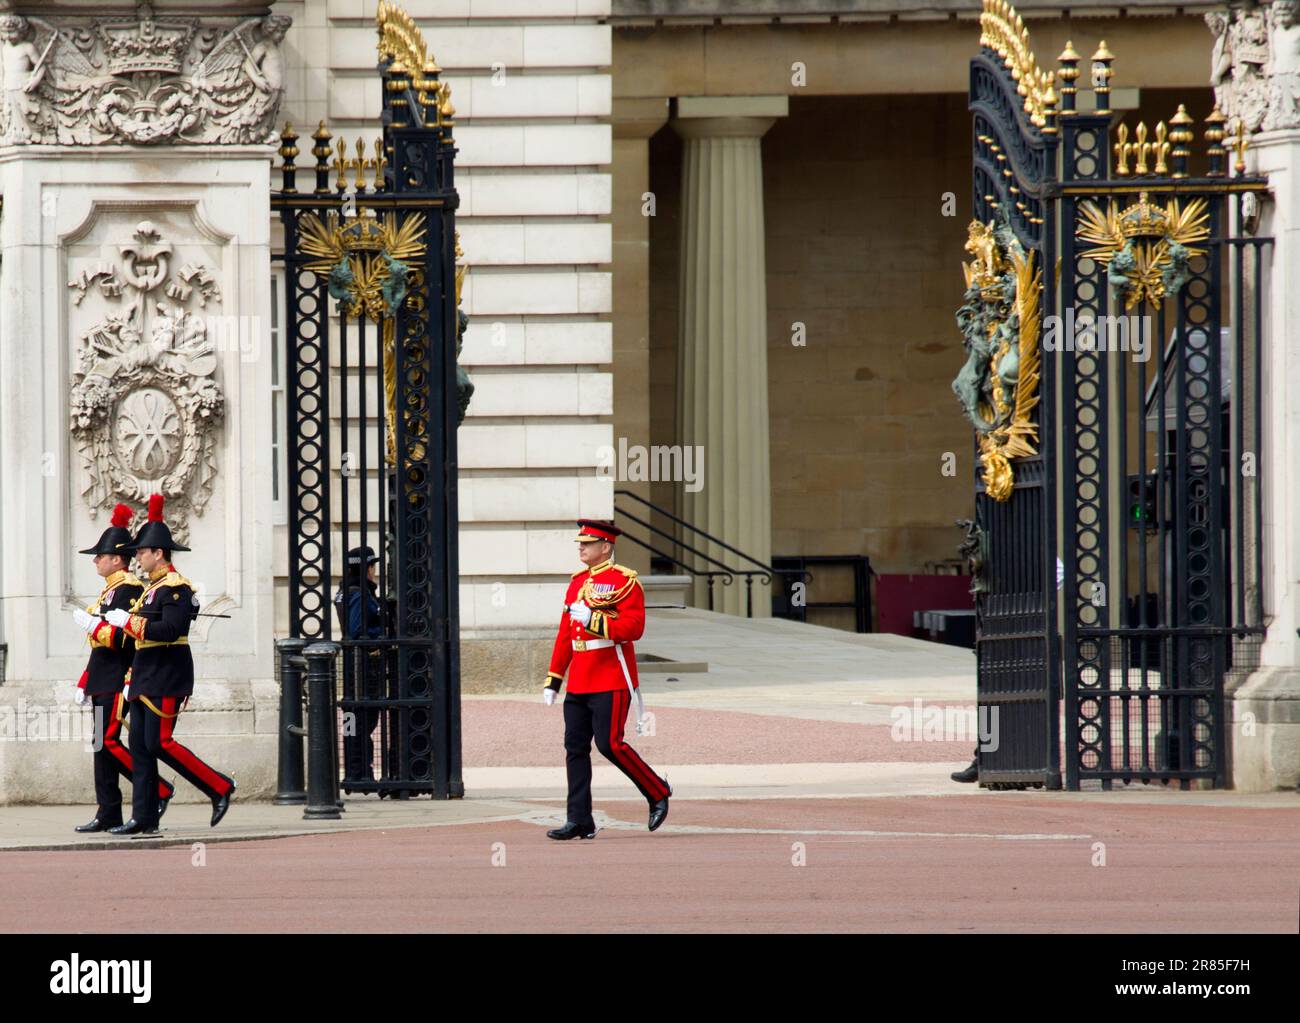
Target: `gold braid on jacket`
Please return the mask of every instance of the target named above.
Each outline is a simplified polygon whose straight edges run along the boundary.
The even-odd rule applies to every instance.
[[[593,577],[590,575],[579,590],[578,599],[593,609],[600,609],[614,606],[624,598],[638,582],[635,571],[616,564],[611,567],[622,572],[628,576],[628,580],[623,586],[608,594],[598,595],[593,592]]]

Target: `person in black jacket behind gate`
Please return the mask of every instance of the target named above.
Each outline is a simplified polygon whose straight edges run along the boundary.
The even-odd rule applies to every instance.
[[[345,640],[378,639],[384,635],[384,616],[377,595],[376,567],[379,559],[370,546],[354,548],[348,552],[344,577],[334,598],[335,611]],[[384,696],[384,652],[377,648],[352,647],[344,650],[344,699],[378,699]],[[343,737],[345,779],[373,780],[374,732],[381,716],[378,708],[356,708],[350,735],[346,729]],[[358,686],[358,674],[364,683]]]
[[[172,552],[190,550],[175,541],[162,517],[163,497],[157,494],[150,496],[147,521],[131,543],[138,561],[148,576],[147,588],[128,611],[110,611],[104,619],[135,639],[136,651],[123,693],[130,705],[130,750],[134,763],[132,820],[108,831],[112,834],[150,835],[158,833],[158,760],[162,760],[207,795],[213,804],[212,827],[226,814],[236,784],[233,779],[216,771],[173,738],[174,726],[184,700],[194,692],[194,666],[188,643],[189,626],[199,607],[192,584],[177,572],[171,561]]]

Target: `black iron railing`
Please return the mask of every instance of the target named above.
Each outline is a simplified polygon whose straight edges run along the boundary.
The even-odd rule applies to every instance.
[[[770,584],[774,576],[782,571],[764,563],[646,499],[627,490],[616,490],[614,495],[638,502],[652,512],[663,516],[694,536],[714,544],[757,567],[753,568],[734,568],[699,550],[685,540],[640,518],[616,504],[615,511],[620,520],[632,522],[669,541],[676,547],[693,555],[716,567],[712,569],[696,568],[652,546],[649,541],[625,532],[624,537],[641,547],[683,569],[694,578],[707,579],[708,609],[714,610],[714,578],[722,578],[723,585],[731,585],[735,576],[744,576],[746,589],[746,617],[753,617],[753,582],[756,575],[763,584]]]
[[[808,610],[852,609],[854,613],[855,632],[866,633],[871,631],[872,609],[870,578],[873,573],[867,555],[799,555],[795,556],[773,556],[772,563],[783,578],[782,593],[773,595],[773,616],[806,622]],[[793,588],[800,580],[810,586],[817,578],[808,568],[814,565],[821,567],[847,567],[851,570],[853,582],[853,599],[848,601],[819,600],[811,601],[807,599],[808,589],[797,595]]]

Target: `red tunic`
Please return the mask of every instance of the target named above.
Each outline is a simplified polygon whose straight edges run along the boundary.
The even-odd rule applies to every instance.
[[[561,680],[568,668],[567,691],[576,694],[606,692],[628,688],[629,676],[633,689],[638,685],[633,641],[642,637],[645,624],[645,603],[643,591],[635,571],[607,562],[575,573],[569,585],[548,673],[549,680]],[[569,615],[568,606],[583,597],[594,613],[586,628]],[[581,649],[592,641],[597,641],[597,649]],[[603,644],[601,640],[613,641],[617,646]]]

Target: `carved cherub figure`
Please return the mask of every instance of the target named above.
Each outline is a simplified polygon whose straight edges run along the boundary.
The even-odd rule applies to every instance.
[[[32,134],[29,120],[39,115],[40,107],[39,99],[33,95],[45,77],[48,46],[45,55],[39,52],[33,42],[28,39],[29,25],[27,19],[16,15],[0,16],[0,62],[3,66],[4,109],[0,117],[4,139],[9,142],[24,142],[29,140]]]
[[[1275,130],[1293,128],[1300,124],[1300,4],[1295,0],[1275,0],[1271,9],[1270,39],[1271,71],[1269,82],[1269,108],[1263,127],[1267,130]]]

